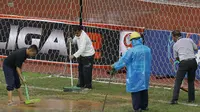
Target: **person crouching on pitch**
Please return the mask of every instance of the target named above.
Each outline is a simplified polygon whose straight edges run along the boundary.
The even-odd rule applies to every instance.
[[[69,57],[69,59],[77,58],[78,59],[79,67],[78,65],[79,76],[79,80],[77,86],[77,87],[81,87],[85,89],[92,89],[92,73],[94,57],[95,51],[91,40],[84,30],[83,31],[81,26],[74,26],[73,29],[75,33],[75,37],[72,39],[73,38],[69,38],[67,41],[67,43],[72,42],[73,44],[77,44],[78,48],[78,51]]]
[[[7,86],[8,102],[8,106],[12,106],[17,105],[13,102],[12,97],[12,91],[15,89],[13,88],[17,89],[21,104],[22,102],[23,104],[25,100],[24,98],[20,86],[21,88],[20,78],[22,82],[22,83],[26,83],[22,75],[22,65],[26,58],[31,57],[36,55],[38,51],[38,49],[36,45],[32,45],[28,48],[22,48],[15,51],[10,55],[6,58],[5,59],[3,63],[3,69]]]
[[[118,70],[126,66],[127,71],[126,80],[126,88],[127,92],[130,92],[132,97],[132,105],[135,112],[140,112],[143,110],[148,110],[148,94],[149,82],[151,70],[151,59],[152,61],[151,49],[148,47],[142,44],[143,42],[143,40],[141,36],[138,32],[133,32],[130,36],[130,40],[132,43],[133,47],[129,49],[128,50],[119,60],[119,61],[115,63],[111,66],[113,70]]]

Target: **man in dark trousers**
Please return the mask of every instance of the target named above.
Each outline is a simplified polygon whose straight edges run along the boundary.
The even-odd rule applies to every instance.
[[[180,61],[178,70],[176,74],[176,78],[174,87],[173,96],[173,97],[170,103],[173,104],[177,104],[178,99],[181,85],[186,73],[188,74],[188,102],[194,102],[195,98],[195,89],[194,85],[195,77],[195,73],[197,69],[197,63],[195,59],[195,54],[193,53],[198,50],[197,46],[193,41],[192,39],[188,38],[181,38],[181,34],[180,31],[176,30],[172,32],[172,38],[175,43],[173,46],[173,50],[174,58],[179,61]]]
[[[71,42],[74,44],[77,44],[78,48],[78,51],[69,57],[70,59],[77,58],[78,58],[78,62],[79,64],[78,68],[79,72],[79,84],[78,82],[77,87],[87,88],[88,89],[92,89],[92,73],[94,57],[95,52],[94,48],[92,44],[92,42],[88,35],[87,35],[85,31],[83,31],[81,26],[74,26],[73,29],[75,33],[75,36],[72,41],[72,38],[70,38],[68,39],[68,43]]]
[[[148,95],[149,83],[151,71],[151,65],[152,57],[151,50],[148,46],[144,45],[143,44],[144,41],[141,35],[137,32],[133,32],[130,36],[130,40],[132,44],[133,47],[128,50],[127,51],[116,63],[111,66],[114,71],[120,70],[121,68],[126,67],[127,71],[126,78],[126,91],[131,93],[132,100],[132,104],[134,111],[135,112],[140,112],[144,110],[148,110]]]
[[[28,48],[22,48],[15,51],[4,60],[3,65],[3,69],[7,86],[8,100],[8,106],[10,106],[17,105],[13,102],[12,97],[12,91],[15,89],[13,88],[17,89],[18,93],[21,103],[24,103],[24,98],[22,92],[20,88],[21,87],[20,78],[22,82],[22,83],[26,83],[22,75],[22,65],[26,58],[31,57],[36,55],[38,51],[38,49],[36,45],[32,45]]]

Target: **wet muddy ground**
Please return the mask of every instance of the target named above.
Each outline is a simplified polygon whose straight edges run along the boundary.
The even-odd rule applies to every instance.
[[[21,104],[19,102],[17,98],[14,99],[14,100],[17,104],[17,106],[7,106],[7,101],[0,101],[0,112],[100,112],[100,111],[102,107],[102,103],[98,102],[89,101],[85,100],[72,100],[56,99],[57,98],[49,99],[41,99],[41,102],[34,104],[27,105]]]

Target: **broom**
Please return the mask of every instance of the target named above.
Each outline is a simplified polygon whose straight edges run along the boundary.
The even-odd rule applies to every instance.
[[[110,86],[111,80],[113,76],[114,75],[118,72],[114,70],[116,69],[111,69],[113,70],[107,71],[107,74],[111,75],[110,76],[108,85],[108,89],[110,89]],[[107,100],[108,92],[105,96],[104,102],[102,107],[102,111],[100,112],[104,112],[105,106]]]
[[[70,67],[71,81],[71,87],[63,87],[63,91],[66,92],[77,92],[81,91],[81,88],[79,87],[73,86],[73,80],[72,67],[72,61],[70,58]],[[69,55],[73,54],[70,52],[72,52],[71,48],[72,50],[71,45],[71,41],[69,44]]]
[[[28,89],[28,87],[26,83],[24,83],[26,96],[25,104],[33,104],[41,101],[41,99],[30,99]],[[24,75],[24,79],[25,81],[25,77]]]

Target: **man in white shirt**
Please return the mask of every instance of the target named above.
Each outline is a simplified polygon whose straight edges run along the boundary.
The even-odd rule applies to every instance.
[[[188,83],[188,102],[194,102],[195,98],[195,89],[194,85],[195,77],[195,73],[197,69],[197,63],[195,59],[195,54],[193,53],[198,50],[197,46],[193,41],[192,39],[188,38],[181,38],[181,34],[180,31],[176,30],[172,32],[173,41],[176,43],[173,46],[173,50],[174,58],[179,61],[180,61],[178,70],[176,74],[176,78],[174,86],[173,97],[170,103],[173,104],[177,104],[178,99],[179,95],[180,87],[184,78],[186,73],[187,73]]]
[[[79,67],[78,66],[79,74],[79,83],[78,81],[77,87],[81,87],[85,88],[92,89],[92,73],[94,57],[95,52],[94,47],[93,48],[92,42],[88,35],[87,35],[85,31],[83,31],[81,26],[75,26],[74,25],[73,30],[75,32],[75,36],[72,41],[72,38],[70,38],[69,37],[68,42],[72,42],[73,44],[77,44],[78,47],[78,51],[73,54],[74,55],[69,56],[69,59],[77,58],[78,59]]]

